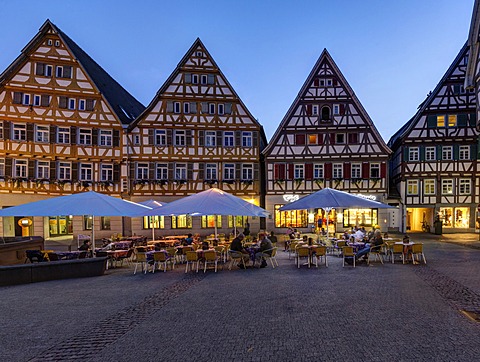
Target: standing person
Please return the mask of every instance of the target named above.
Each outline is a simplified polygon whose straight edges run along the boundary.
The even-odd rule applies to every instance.
[[[230,245],[230,250],[233,251],[238,252],[242,254],[242,258],[245,265],[247,264],[250,258],[248,251],[244,248],[242,243],[245,237],[244,234],[240,233],[237,237],[233,239],[231,244]],[[238,264],[239,268],[244,268],[243,264]]]
[[[258,250],[255,254],[255,260],[261,260],[261,263],[260,268],[263,268],[267,266],[267,263],[264,257],[265,254],[270,255],[271,255],[273,247],[273,245],[271,241],[267,238],[267,234],[263,232],[259,234],[260,244],[260,246]]]

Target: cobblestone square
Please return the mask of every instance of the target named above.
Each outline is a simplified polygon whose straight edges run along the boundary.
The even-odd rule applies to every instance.
[[[480,352],[480,323],[467,318],[460,310],[480,311],[480,252],[472,235],[460,246],[462,235],[446,237],[412,233],[413,241],[424,241],[427,265],[380,264],[343,267],[341,258],[328,256],[329,268],[297,268],[285,252],[279,252],[279,268],[221,270],[185,274],[183,265],[172,271],[133,275],[133,268],[125,267],[109,270],[103,277],[63,280],[0,288],[2,315],[0,322],[0,345],[3,361],[54,361],[76,359],[86,361],[153,361],[157,360],[180,361],[302,361],[307,360],[330,361],[476,361]]]

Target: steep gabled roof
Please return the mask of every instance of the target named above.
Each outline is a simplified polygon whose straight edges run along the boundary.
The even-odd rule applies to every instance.
[[[212,64],[215,70],[218,72],[232,92],[232,94],[239,102],[246,112],[249,117],[260,127],[261,127],[260,123],[255,119],[236,92],[220,69],[207,49],[201,40],[197,38],[190,48],[179,62],[177,66],[171,74],[157,92],[155,96],[149,104],[145,109],[130,126],[130,129],[132,129],[139,123],[141,119],[144,115],[149,113],[154,106],[158,103],[161,97],[173,81],[182,70],[185,65],[192,55],[194,51],[200,47],[205,53],[207,57]],[[262,137],[266,138],[264,132]]]
[[[116,81],[81,48],[69,37],[55,25],[51,21],[47,19],[40,29],[37,35],[22,49],[22,53],[14,61],[0,76],[0,87],[18,70],[18,68],[28,60],[29,53],[43,38],[46,33],[51,29],[59,36],[99,91],[115,113],[123,125],[128,125],[142,112],[145,107],[137,100]]]
[[[430,106],[432,102],[439,92],[444,83],[450,76],[457,66],[460,61],[465,55],[468,50],[468,43],[465,43],[464,45],[442,78],[433,91],[428,94],[426,99],[421,104],[418,110],[414,116],[406,123],[392,136],[388,142],[388,146],[392,147],[398,143],[417,123],[425,110]]]
[[[470,55],[468,60],[465,84],[466,89],[475,87],[475,78],[476,74],[480,43],[480,4],[479,0],[475,0],[471,20],[468,40],[468,44],[470,48]]]
[[[373,133],[377,138],[379,144],[386,153],[390,154],[391,150],[387,146],[368,114],[359,100],[356,96],[355,93],[338,67],[325,47],[321,54],[294,100],[270,141],[267,147],[264,151],[265,154],[275,145],[285,125],[293,115],[298,104],[309,88],[315,76],[319,71],[324,61],[328,62],[334,72],[339,78],[346,91],[353,101],[358,107],[360,113],[368,123]]]

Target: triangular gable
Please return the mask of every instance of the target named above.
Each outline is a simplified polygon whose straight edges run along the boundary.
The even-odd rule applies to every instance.
[[[6,83],[23,65],[29,59],[29,55],[39,44],[50,31],[58,36],[67,48],[73,58],[75,58],[80,66],[100,93],[121,122],[123,124],[127,125],[133,121],[141,112],[145,107],[129,93],[70,38],[55,25],[50,20],[46,20],[35,37],[23,48],[21,54],[12,63],[0,76],[0,87]]]
[[[342,73],[326,49],[324,49],[306,80],[273,136],[264,152],[267,153],[272,149],[281,138],[284,131],[294,117],[299,115],[299,107],[304,107],[302,103],[316,100],[337,102],[338,103],[351,103],[365,124],[371,131],[377,143],[386,154],[391,152],[387,146],[364,108],[358,99]],[[317,78],[327,78],[332,76],[332,82],[331,86],[327,86],[319,92],[318,87],[324,87],[317,83],[322,81]],[[325,127],[336,127],[335,123]],[[331,94],[333,88],[336,94]],[[341,119],[337,125],[342,125]]]
[[[220,69],[200,39],[198,37],[181,60],[175,69],[160,88],[155,96],[143,112],[138,116],[136,121],[130,125],[131,130],[147,115],[155,108],[164,96],[168,95],[169,98],[175,97],[177,90],[171,88],[173,83],[181,83],[180,78],[183,73],[202,71],[206,74],[215,75],[217,80],[217,84],[228,91],[221,95],[225,101],[234,100],[238,103],[236,107],[240,107],[240,114],[247,118],[250,118],[253,124],[258,127],[262,127],[253,116],[243,102]],[[215,95],[205,94],[196,94],[192,93],[191,97],[215,97]],[[177,93],[183,95],[183,91],[179,88]]]
[[[446,82],[453,81],[461,77],[461,74],[458,69],[461,62],[465,62],[465,59],[468,55],[469,48],[466,42],[450,66],[433,91],[428,94],[426,99],[422,103],[415,115],[394,134],[389,140],[388,145],[392,147],[406,137],[411,130],[416,127],[422,116],[426,111],[433,110],[430,108],[434,107],[433,111],[438,111],[437,107],[433,104]]]

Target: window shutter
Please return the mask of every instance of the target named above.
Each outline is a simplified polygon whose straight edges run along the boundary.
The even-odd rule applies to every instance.
[[[27,141],[29,141],[33,142],[34,140],[34,124],[30,123],[27,123],[26,126],[26,136]]]
[[[22,103],[23,93],[21,92],[14,92],[13,95],[13,103],[16,104],[20,104]]]
[[[66,78],[72,78],[72,67],[70,66],[64,66],[63,69],[63,77]]]
[[[155,145],[155,130],[153,129],[148,129],[148,144],[151,145]]]
[[[231,114],[232,112],[232,105],[231,103],[227,103],[226,102],[225,107],[224,113],[227,114]]]
[[[409,158],[409,147],[405,146],[403,146],[403,162],[408,162]]]
[[[98,129],[94,128],[93,130],[92,128],[92,144],[93,146],[97,146],[98,144]]]
[[[197,103],[195,102],[191,102],[190,105],[190,113],[195,114],[197,113]]]
[[[358,133],[348,133],[348,144],[358,144]]]
[[[330,133],[329,136],[330,140],[330,144],[333,145],[335,144],[335,135],[334,133]]]
[[[350,162],[345,162],[343,166],[343,173],[344,179],[350,179],[351,177],[351,166]]]
[[[205,138],[204,133],[204,131],[203,130],[199,130],[198,133],[198,145],[200,146],[204,146],[204,140],[205,142],[204,136]]]
[[[337,86],[338,84],[338,83],[337,79],[333,79],[333,86]]]
[[[236,163],[235,166],[235,176],[236,180],[240,180],[241,178],[241,163]]]
[[[441,160],[442,158],[442,147],[441,145],[437,145],[436,150],[436,156],[437,160]]]
[[[453,94],[456,95],[460,94],[460,92],[461,86],[459,84],[455,84],[454,86],[453,84]]]
[[[259,176],[259,164],[257,163],[254,164],[253,176],[253,180],[255,181],[259,181],[260,177]]]
[[[76,132],[77,128],[75,126],[71,126],[73,127],[70,127],[70,144],[75,144],[77,143]]]
[[[345,113],[345,106],[344,104],[340,104],[339,111],[340,115],[344,115]]]
[[[305,145],[305,138],[306,140],[305,134],[296,134],[295,137],[295,145]]]
[[[294,178],[294,164],[288,164],[288,179],[293,180]]]
[[[458,126],[462,127],[467,126],[468,119],[468,115],[466,114],[460,114],[458,115],[457,116],[457,126]]]
[[[50,143],[56,143],[56,135],[57,127],[55,126],[50,126],[49,139],[50,137]]]
[[[129,163],[130,171],[129,169],[130,176],[130,180],[134,180],[136,179],[136,175],[135,170],[136,172],[136,167],[137,163],[135,162],[131,162]]]
[[[216,131],[216,146],[219,147],[223,147],[222,138],[222,131]]]
[[[192,144],[192,140],[193,142],[192,137],[193,139],[192,134],[192,130],[186,130],[186,146],[191,146]]]
[[[45,67],[45,63],[38,63],[40,62],[36,63],[36,75],[42,75],[42,76],[44,75]]]
[[[169,180],[173,180],[174,178],[174,163],[172,162],[168,164],[168,178]]]
[[[235,145],[236,147],[240,147],[241,145],[241,131],[235,131]]]
[[[185,73],[185,83],[190,84],[192,81],[192,77],[191,73]]]
[[[306,106],[306,113],[308,116],[312,115],[312,106],[313,105],[309,104],[307,105]]]
[[[206,102],[202,102],[201,105],[201,113],[208,114],[208,103]]]
[[[428,115],[427,118],[427,127],[430,128],[436,128],[437,124],[437,116],[435,115]]]
[[[469,125],[473,127],[476,127],[477,121],[477,115],[476,113],[473,113],[469,114]]]
[[[153,162],[149,162],[148,176],[150,180],[154,180],[155,178],[155,163]]]
[[[324,135],[322,134],[318,134],[317,137],[317,144],[323,144],[324,142]]]
[[[253,142],[253,147],[258,147],[259,141],[258,143],[259,138],[258,131],[254,131],[252,132]]]
[[[94,110],[95,100],[91,99],[87,99],[86,102],[86,110],[88,111],[92,111]],[[62,108],[66,108],[66,104],[65,107]]]
[[[199,180],[204,180],[205,176],[205,163],[201,162],[200,164],[199,162],[198,179]]]
[[[212,74],[208,74],[208,84],[212,84],[211,85],[215,83],[215,76]]]
[[[173,102],[171,101],[167,101],[166,108],[166,112],[168,113],[172,113],[174,109],[173,104]]]
[[[478,157],[477,153],[478,151],[478,145],[476,144],[472,144],[470,150],[470,159],[473,160],[477,159]]]
[[[382,178],[386,178],[387,174],[387,167],[386,162],[382,162],[380,168],[380,177]]]
[[[12,171],[12,159],[10,158],[6,158],[5,161],[5,176],[9,176],[11,177],[13,176]]]
[[[167,129],[166,135],[167,137],[167,145],[169,146],[173,145],[173,138],[172,131],[171,129]]]
[[[50,180],[57,178],[57,162],[53,161],[50,161]]]
[[[319,87],[319,79],[317,78],[315,78],[313,83],[314,87]]]
[[[312,180],[313,178],[313,164],[311,163],[306,163],[305,166],[305,176],[306,180]]]
[[[424,146],[420,146],[419,149],[419,157],[420,161],[425,161],[425,148]]]
[[[453,160],[458,160],[459,158],[459,145],[453,145]]]
[[[119,182],[120,180],[120,164],[114,164],[113,167],[113,182]]]
[[[325,162],[324,169],[324,175],[326,180],[332,179],[332,163],[328,163],[330,162],[326,163]]]
[[[369,179],[370,177],[370,166],[369,162],[363,162],[362,167],[362,174],[364,179]]]
[[[193,163],[188,163],[187,166],[187,180],[193,180]]]
[[[41,97],[41,106],[46,107],[48,107],[50,104],[50,96],[45,94],[42,94]]]
[[[120,131],[118,130],[113,130],[113,147],[119,147],[120,145]]]
[[[63,96],[60,96],[59,99],[59,105],[58,103],[59,108],[63,108],[63,109],[67,108],[67,97]]]
[[[72,162],[71,167],[72,172],[71,173],[71,180],[78,180],[78,173],[79,163],[75,162]]]
[[[36,176],[35,173],[35,160],[32,159],[27,161],[28,163],[28,172],[27,176],[30,178],[34,178]]]

